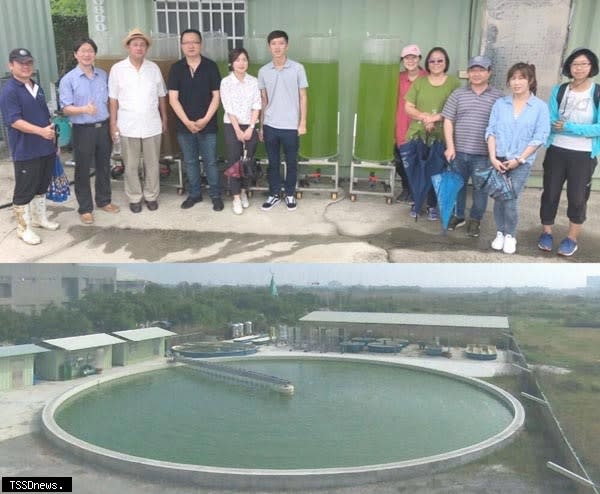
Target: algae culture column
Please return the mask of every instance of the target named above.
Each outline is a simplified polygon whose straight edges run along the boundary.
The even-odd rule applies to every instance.
[[[271,57],[267,41],[267,34],[253,34],[244,38],[244,47],[247,51],[249,56],[250,62],[247,73],[255,77],[258,77],[258,71],[262,66],[271,61]],[[255,157],[259,159],[266,159],[267,157],[263,141],[259,143],[256,150]]]
[[[385,162],[393,159],[395,112],[397,100],[397,90],[401,41],[399,39],[387,36],[371,36],[366,39],[363,45],[359,75],[359,81],[354,158],[365,161],[380,162]]]
[[[229,74],[228,61],[228,56],[229,50],[228,45],[227,34],[220,31],[203,33],[203,49],[202,54],[211,59],[217,64],[222,79]],[[223,161],[225,160],[225,149],[223,129],[223,121],[224,113],[222,105],[220,105],[217,114],[218,123],[217,144],[217,158]]]
[[[338,37],[331,35],[308,35],[302,40],[303,52],[301,62],[305,68],[309,85],[308,98],[307,134],[300,138],[300,155],[305,158],[329,158],[338,155],[338,106],[339,84]]]

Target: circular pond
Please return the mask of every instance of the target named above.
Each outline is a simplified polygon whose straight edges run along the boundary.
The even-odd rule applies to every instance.
[[[387,470],[457,459],[481,456],[485,450],[502,441],[522,425],[522,408],[511,396],[477,381],[413,367],[340,359],[252,359],[234,361],[232,365],[290,380],[296,389],[293,396],[213,380],[186,366],[179,366],[123,378],[91,387],[61,401],[54,409],[53,418],[60,429],[80,441],[127,458],[138,457],[161,463],[182,464],[220,472],[269,472],[269,477],[325,472],[329,474]]]

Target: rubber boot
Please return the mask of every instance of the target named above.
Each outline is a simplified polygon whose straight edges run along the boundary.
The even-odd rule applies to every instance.
[[[17,236],[29,245],[38,245],[41,241],[40,237],[32,230],[31,225],[30,204],[25,205],[16,205],[12,207],[17,220]]]
[[[47,217],[46,202],[46,197],[43,195],[36,195],[30,204],[31,208],[32,226],[49,230],[57,230],[60,225],[55,222],[49,221]]]

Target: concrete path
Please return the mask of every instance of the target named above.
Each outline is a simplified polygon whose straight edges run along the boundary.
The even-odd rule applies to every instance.
[[[10,208],[0,208],[0,262],[317,262],[486,262],[600,262],[600,192],[593,192],[588,205],[588,217],[577,254],[568,259],[539,251],[536,245],[540,230],[538,215],[541,190],[534,188],[526,189],[521,199],[517,254],[510,256],[493,251],[489,244],[495,235],[491,199],[483,222],[481,236],[477,239],[467,237],[463,228],[443,236],[439,223],[420,218],[416,223],[410,216],[407,203],[386,205],[384,198],[362,195],[354,203],[342,192],[337,201],[332,201],[328,193],[305,193],[296,211],[289,212],[282,203],[267,213],[259,210],[264,197],[257,193],[251,200],[251,207],[241,216],[232,214],[230,198],[226,200],[224,212],[214,212],[208,199],[188,210],[181,210],[180,205],[184,197],[178,195],[175,186],[163,183],[159,211],[151,212],[144,208],[141,214],[131,214],[124,196],[122,180],[113,181],[113,199],[123,209],[117,216],[97,211],[95,224],[87,226],[80,222],[74,197],[61,204],[49,204],[50,219],[60,222],[61,228],[56,232],[41,231],[42,245],[28,246],[16,238],[15,229],[16,225]],[[0,207],[10,202],[12,195],[13,171],[10,163],[0,161]],[[557,217],[556,240],[566,236],[565,198]],[[67,168],[68,174],[72,175],[72,168]]]

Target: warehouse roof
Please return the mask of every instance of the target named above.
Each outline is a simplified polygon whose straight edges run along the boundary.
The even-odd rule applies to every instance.
[[[78,336],[44,340],[44,343],[64,350],[71,351],[83,349],[100,347],[119,343],[123,343],[123,340],[107,334],[105,333],[96,333],[98,334],[93,334]]]
[[[132,341],[141,341],[170,336],[177,335],[173,332],[159,327],[148,327],[138,329],[118,331],[112,332],[112,334],[127,340]]]
[[[50,350],[41,347],[34,344],[24,344],[22,345],[0,346],[0,358],[4,357],[8,357],[26,355],[47,352]]]
[[[460,315],[444,314],[391,313],[357,312],[314,311],[301,318],[300,322],[354,324],[410,325],[425,326],[466,327],[473,327],[493,329],[509,329],[508,317],[500,316]]]

